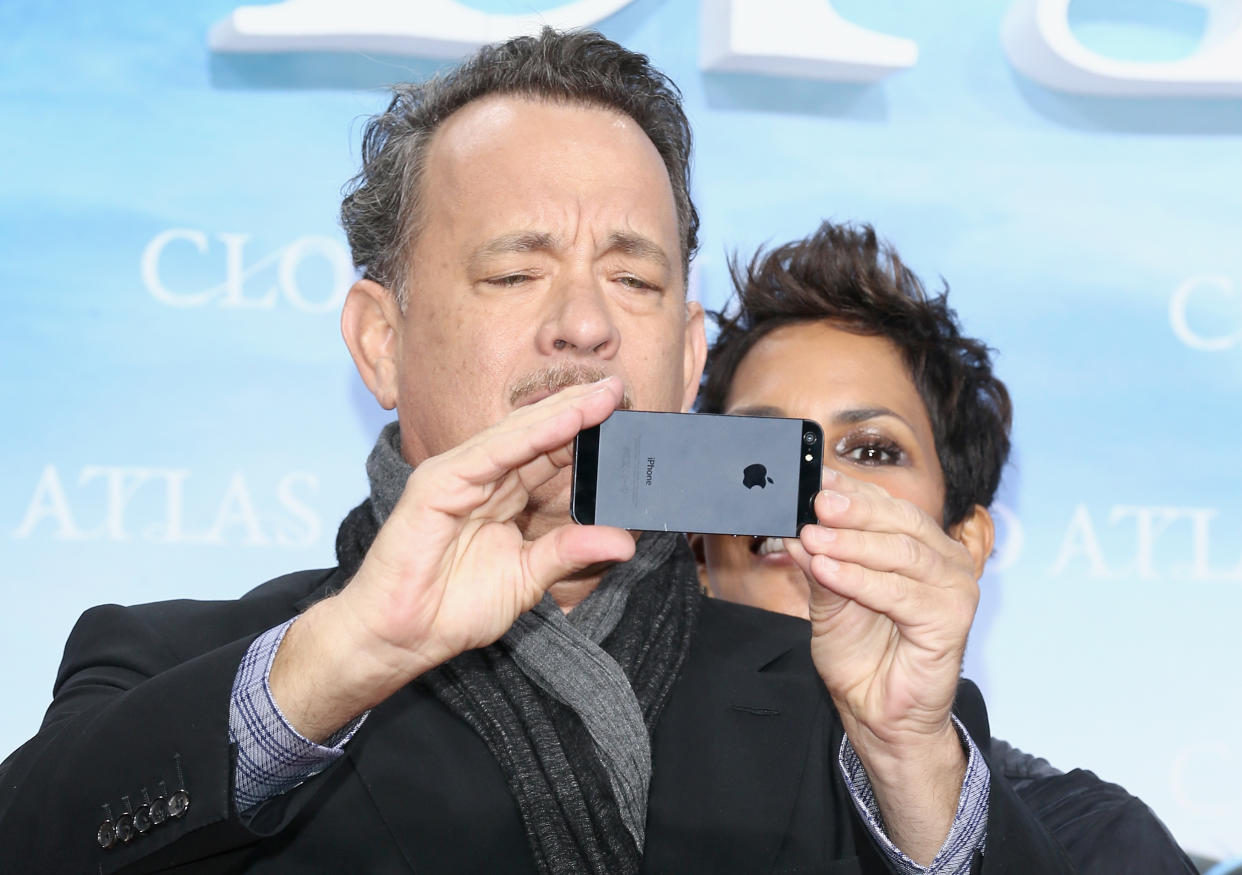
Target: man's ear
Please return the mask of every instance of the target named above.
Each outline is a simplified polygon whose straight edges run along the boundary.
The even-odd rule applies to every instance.
[[[989,511],[981,505],[975,505],[966,517],[948,530],[950,536],[964,545],[972,556],[976,582],[982,577],[986,564],[993,551],[995,536],[994,523]]]
[[[684,348],[684,365],[685,387],[682,410],[687,411],[692,408],[697,396],[705,364],[707,349],[704,322],[704,309],[698,301],[687,301],[686,306],[686,318]]]
[[[382,407],[391,410],[396,406],[398,394],[399,353],[402,315],[394,295],[383,286],[371,280],[360,279],[350,288],[343,306],[341,318],[342,335],[363,381]]]

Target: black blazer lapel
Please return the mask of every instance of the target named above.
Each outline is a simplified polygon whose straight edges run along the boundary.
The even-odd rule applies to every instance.
[[[804,671],[807,659],[793,659],[803,670],[788,670],[789,655],[806,650],[809,628],[805,621],[710,601],[705,604],[694,645],[654,734],[652,781],[644,872],[769,872],[785,840],[811,745],[826,741],[821,730],[810,737],[827,699],[813,672]]]

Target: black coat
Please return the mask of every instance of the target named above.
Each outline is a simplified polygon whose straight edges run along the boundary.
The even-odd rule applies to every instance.
[[[233,755],[227,733],[229,692],[241,658],[256,635],[305,609],[335,578],[335,571],[299,572],[270,582],[237,601],[170,601],[134,607],[102,606],[84,613],[69,639],[52,703],[39,734],[0,766],[0,873],[24,873],[196,872],[489,873],[534,871],[523,827],[502,773],[479,737],[416,682],[376,707],[334,766],[266,805],[245,825],[232,808]],[[644,871],[676,873],[862,873],[890,871],[852,807],[835,760],[843,729],[810,659],[806,621],[708,599],[685,665],[655,730]],[[977,872],[1043,875],[1073,871],[1060,847],[1006,782],[993,776],[986,856],[975,863]],[[161,793],[188,792],[190,808],[125,844],[104,851],[95,839],[107,805],[114,818]],[[977,740],[990,738],[979,691],[966,681],[959,692],[959,714]]]

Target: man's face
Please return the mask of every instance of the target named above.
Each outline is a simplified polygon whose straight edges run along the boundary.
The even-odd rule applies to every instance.
[[[617,374],[625,383],[628,403],[637,409],[682,410],[691,404],[701,368],[702,314],[696,303],[687,307],[676,209],[666,168],[654,146],[632,119],[613,111],[504,95],[478,99],[455,113],[437,130],[429,147],[423,180],[419,229],[409,253],[406,308],[397,337],[396,398],[405,456],[412,464],[450,449],[515,410],[567,385]],[[560,476],[543,495],[567,506],[567,476]]]
[[[880,485],[895,497],[907,499],[938,522],[943,522],[944,483],[929,416],[898,349],[885,338],[854,335],[825,321],[794,324],[778,328],[756,343],[739,364],[725,401],[725,413],[769,415],[814,419],[823,427],[825,465],[854,477]],[[808,583],[778,540],[708,535],[703,542],[712,593],[728,600],[802,617],[808,616]]]

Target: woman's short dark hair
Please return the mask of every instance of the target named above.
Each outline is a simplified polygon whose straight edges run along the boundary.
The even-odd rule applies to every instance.
[[[735,256],[730,264],[737,305],[712,314],[720,331],[708,354],[706,377],[698,406],[703,412],[722,413],[736,370],[750,349],[763,337],[786,324],[827,320],[854,334],[888,338],[902,354],[929,416],[945,484],[944,526],[960,523],[975,505],[990,506],[1009,453],[1012,406],[1006,386],[993,374],[988,346],[962,334],[955,313],[947,304],[948,285],[938,294],[929,296],[920,280],[901,261],[892,247],[878,240],[871,225],[837,225],[826,222],[807,238],[757,253],[744,268]]]
[[[667,169],[674,197],[681,240],[683,280],[697,248],[699,219],[690,195],[692,136],[676,85],[650,63],[649,59],[589,30],[560,32],[545,27],[539,35],[519,37],[483,48],[455,68],[424,82],[395,85],[389,109],[367,121],[363,137],[361,171],[346,185],[340,214],[356,266],[364,269],[368,277],[392,290],[404,308],[406,246],[419,232],[421,180],[432,135],[448,117],[472,101],[492,95],[510,95],[612,110],[633,118],[654,145]]]

